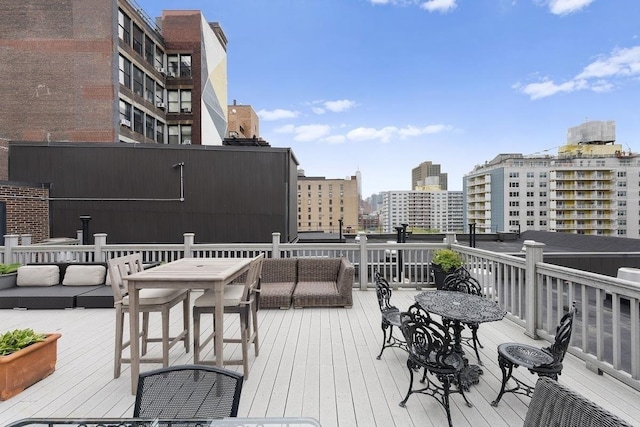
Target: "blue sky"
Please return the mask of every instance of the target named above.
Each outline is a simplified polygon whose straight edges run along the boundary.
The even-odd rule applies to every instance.
[[[160,16],[163,9],[200,9],[209,22],[219,22],[228,39],[228,103],[250,104],[260,116],[260,135],[274,147],[291,147],[306,175],[341,179],[361,170],[363,197],[387,190],[410,190],[411,170],[425,160],[440,164],[449,177],[449,190],[461,190],[464,174],[500,153],[556,154],[558,147],[565,144],[567,129],[589,120],[616,120],[617,141],[625,150],[640,151],[640,0],[180,0],[136,0],[151,17]]]

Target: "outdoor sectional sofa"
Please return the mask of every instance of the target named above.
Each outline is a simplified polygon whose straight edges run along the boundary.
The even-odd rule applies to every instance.
[[[19,268],[15,283],[3,286],[0,290],[0,309],[10,309],[14,308],[27,309],[58,309],[82,307],[87,308],[113,308],[113,296],[110,285],[105,285],[107,272],[106,263],[83,263],[62,262],[54,263],[30,264]]]
[[[269,258],[264,260],[261,277],[260,298],[259,308],[279,308],[286,309],[292,306],[296,308],[305,307],[351,307],[355,270],[351,262],[346,258],[305,257],[297,258]]]

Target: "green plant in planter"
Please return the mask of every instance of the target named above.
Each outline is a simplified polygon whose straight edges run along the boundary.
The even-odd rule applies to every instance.
[[[9,331],[0,335],[0,356],[6,356],[11,354],[32,344],[39,342],[44,341],[46,337],[45,334],[37,333],[30,329],[17,329],[12,331]]]
[[[8,274],[16,272],[21,265],[22,264],[18,263],[4,264],[0,263],[0,274]]]
[[[442,249],[435,251],[432,261],[432,265],[436,265],[445,272],[449,272],[455,270],[463,266],[463,260],[460,254],[450,249]]]

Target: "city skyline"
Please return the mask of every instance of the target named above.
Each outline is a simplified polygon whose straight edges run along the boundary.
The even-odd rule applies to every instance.
[[[250,1],[140,0],[136,2],[152,17],[160,16],[163,9],[198,9],[209,22],[219,22],[228,39],[228,103],[251,104],[260,117],[261,136],[275,147],[291,147],[306,175],[340,179],[362,172],[362,198],[378,192],[410,190],[411,170],[425,160],[440,164],[449,177],[449,190],[462,190],[462,176],[500,153],[544,154],[555,155],[559,146],[566,144],[567,130],[588,120],[615,120],[617,141],[626,150],[637,152],[640,127],[637,110],[633,109],[640,85],[640,42],[634,17],[640,14],[640,2],[621,0],[614,5],[603,0],[535,0],[471,2],[456,0],[411,1],[403,0]]]

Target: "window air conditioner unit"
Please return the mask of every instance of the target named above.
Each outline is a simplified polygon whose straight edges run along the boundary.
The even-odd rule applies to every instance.
[[[156,104],[157,108],[164,109],[165,109],[165,103],[163,102],[157,102]]]
[[[184,113],[191,113],[191,108],[183,108],[182,111]]]
[[[190,139],[186,139],[183,141],[183,145],[191,145],[191,141]]]
[[[120,125],[123,126],[131,128],[131,124],[130,120],[120,118]]]
[[[164,74],[165,74],[165,69],[161,67],[157,67],[156,69],[159,73]]]

